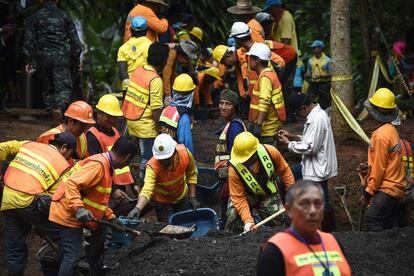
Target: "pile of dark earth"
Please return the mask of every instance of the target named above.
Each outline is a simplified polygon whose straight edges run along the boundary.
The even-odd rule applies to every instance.
[[[111,269],[107,275],[255,275],[257,259],[261,244],[280,229],[266,229],[237,238],[236,235],[220,231],[213,231],[203,237],[192,239],[177,240],[164,237],[152,237],[146,236],[138,237],[133,245],[107,255],[106,261]],[[413,275],[414,267],[412,259],[414,250],[414,227],[408,227],[400,229],[395,229],[380,233],[366,232],[338,232],[334,234],[344,248],[344,252],[352,269],[353,275]]]

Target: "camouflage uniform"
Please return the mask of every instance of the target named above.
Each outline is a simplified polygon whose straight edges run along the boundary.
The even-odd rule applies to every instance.
[[[63,10],[59,9],[53,1],[47,1],[36,13],[28,19],[24,40],[23,51],[27,58],[27,64],[33,64],[41,76],[42,84],[42,97],[47,110],[58,108],[62,110],[66,109],[71,99],[72,85],[71,70],[71,66],[78,66],[80,62],[81,45],[73,22],[67,14]]]
[[[279,194],[274,194],[272,195],[261,196],[255,195],[247,195],[247,200],[253,216],[254,214],[253,210],[256,210],[259,216],[262,220],[266,218],[283,208],[283,205]],[[235,207],[229,198],[227,209],[227,219],[225,229],[226,231],[235,232],[243,231],[244,225]],[[283,216],[279,216],[279,218],[271,221],[266,225],[273,226],[282,226],[285,220]]]

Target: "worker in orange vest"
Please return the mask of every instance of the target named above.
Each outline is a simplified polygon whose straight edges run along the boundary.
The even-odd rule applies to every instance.
[[[213,83],[217,80],[222,80],[221,78],[219,69],[216,67],[210,67],[198,73],[198,83],[194,95],[194,103],[195,107],[206,106],[210,109],[213,105],[213,101],[212,92]]]
[[[167,45],[159,42],[155,42],[149,47],[147,63],[149,64],[137,68],[132,75],[124,100],[122,108],[123,114],[127,121],[128,130],[130,135],[138,138],[141,155],[140,161],[141,165],[140,177],[143,178],[145,171],[145,164],[151,158],[152,154],[151,150],[154,139],[158,134],[158,123],[162,110],[164,97],[163,86],[163,82],[159,74],[163,69],[167,61],[169,49]]]
[[[281,86],[278,78],[275,72],[267,66],[268,62],[271,58],[271,52],[268,46],[262,43],[255,43],[247,54],[250,56],[249,63],[251,69],[255,71],[258,76],[257,82],[255,83],[250,104],[249,117],[249,121],[251,124],[251,129],[253,134],[260,139],[261,143],[272,144],[276,142],[276,134],[281,128],[282,124],[286,119],[286,114]]]
[[[147,163],[144,185],[139,196],[136,207],[129,213],[128,218],[139,218],[141,213],[148,204],[156,208],[158,219],[160,221],[167,221],[168,217],[171,213],[192,208],[195,209],[199,207],[196,197],[197,170],[194,159],[190,151],[183,145],[179,144],[166,134],[160,134],[155,140],[153,148],[153,156]],[[151,208],[147,208],[144,212],[149,210]]]
[[[407,185],[407,181],[404,167],[399,134],[392,122],[398,118],[398,109],[395,103],[395,97],[392,91],[386,88],[380,88],[364,104],[370,114],[379,125],[373,132],[370,141],[368,152],[368,168],[362,175],[362,183],[365,189],[360,199],[360,203],[364,209],[368,204],[369,206],[365,213],[366,224],[369,231],[382,231],[393,228],[399,202],[404,196]],[[364,166],[362,162],[359,167]]]
[[[259,42],[263,43],[265,38],[265,34],[264,30],[260,24],[255,18],[256,14],[262,10],[258,7],[252,6],[251,1],[242,0],[238,0],[235,6],[233,6],[227,9],[228,12],[235,15],[240,18],[243,22],[247,23],[247,24],[252,31],[252,38],[255,42]]]
[[[336,275],[351,276],[351,269],[338,242],[332,234],[323,232],[319,230],[323,220],[324,208],[323,191],[320,185],[311,181],[299,181],[290,188],[287,193],[285,206],[287,213],[291,220],[291,227],[272,236],[261,248],[257,266],[257,276],[270,275]]]
[[[102,225],[92,222],[93,219],[106,219],[119,226],[123,227],[122,223],[117,219],[108,205],[112,187],[114,169],[126,167],[139,149],[134,137],[120,137],[109,152],[94,155],[78,162],[71,170],[66,178],[53,195],[50,210],[49,220],[58,224],[60,237],[59,246],[63,253],[60,266],[59,275],[73,275],[76,262],[80,259],[83,237],[83,226],[91,230],[91,236],[86,238],[88,245],[86,249],[91,275],[102,275],[103,271],[103,264],[104,242],[106,237],[107,229]]]
[[[116,141],[121,136],[115,127],[117,122],[117,119],[123,115],[119,101],[114,95],[106,94],[100,98],[96,106],[97,112],[97,123],[92,127],[88,129],[86,133],[89,155],[92,155],[105,152],[110,151]],[[111,197],[117,204],[128,195],[125,192],[125,186],[134,184],[134,180],[129,166],[119,169],[115,169],[113,177],[113,188]],[[116,212],[117,215],[123,215]]]
[[[56,127],[47,131],[39,136],[35,142],[47,144],[54,138],[55,134],[62,133],[66,131],[72,133],[77,139],[77,151],[80,159],[86,158],[88,155],[87,148],[87,144],[86,137],[84,133],[89,127],[90,125],[95,124],[95,120],[93,118],[93,110],[91,106],[87,103],[83,101],[77,101],[72,103],[64,113],[65,118],[63,123]]]
[[[139,16],[144,17],[147,21],[148,28],[147,37],[153,42],[159,42],[158,34],[166,32],[168,29],[168,22],[166,18],[159,18],[157,14],[158,14],[163,6],[168,8],[168,4],[163,0],[144,0],[137,4],[129,13],[125,25],[125,29],[123,39],[123,43],[127,42],[131,37],[131,32],[132,18]]]
[[[14,157],[10,163],[4,177],[4,187],[1,208],[1,213],[4,219],[7,267],[10,275],[23,275],[24,269],[28,256],[28,252],[26,244],[26,238],[33,226],[37,228],[41,233],[48,236],[51,240],[56,241],[59,239],[59,232],[57,227],[48,220],[49,208],[52,194],[59,187],[61,176],[68,170],[70,166],[67,160],[73,157],[77,158],[76,145],[76,139],[70,132],[58,133],[50,140],[48,145],[40,143],[26,141],[20,142],[16,141],[12,141],[0,143],[0,160],[3,161],[10,157]]]
[[[194,91],[196,87],[191,77],[187,74],[181,74],[174,80],[173,91],[172,90],[173,97],[172,102],[162,111],[159,122],[159,129],[160,133],[165,133],[171,136],[174,140],[180,144],[182,144],[192,153],[194,152],[193,145],[192,131],[191,110],[193,102]]]

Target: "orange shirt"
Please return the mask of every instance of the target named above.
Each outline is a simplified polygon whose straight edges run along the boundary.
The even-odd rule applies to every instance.
[[[251,37],[255,43],[256,42],[264,43],[265,39],[265,33],[263,28],[259,22],[255,19],[253,17],[247,24],[251,30]]]
[[[170,48],[169,51],[169,55],[166,64],[163,69],[162,75],[164,91],[164,97],[169,96],[171,96],[172,87],[176,74],[176,64],[177,52],[175,48],[174,49],[175,44],[168,44]]]
[[[252,222],[254,221],[251,213],[246,194],[246,189],[248,189],[240,178],[235,169],[231,166],[229,166],[229,181],[230,197],[237,211],[241,218],[244,223],[251,221]],[[295,182],[294,177],[290,169],[288,164],[285,160],[281,154],[275,147],[268,145],[264,145],[268,152],[275,165],[275,173],[280,176],[285,185],[287,190]],[[258,173],[259,171],[260,161],[257,161],[253,166],[252,173]]]
[[[205,73],[198,73],[198,83],[195,89],[193,103],[194,101],[194,105],[200,105],[201,102],[200,97],[200,93],[202,93],[204,98],[204,104],[211,105],[212,105],[211,89],[211,85],[210,84],[206,84],[204,83],[204,79],[206,75]]]
[[[97,185],[102,181],[104,174],[104,166],[99,162],[88,162],[76,171],[68,178],[64,184],[65,186],[65,195],[58,201],[51,201],[49,220],[68,227],[77,228],[81,227],[82,224],[76,219],[75,214],[76,210],[81,207],[84,207],[81,197],[81,191],[90,189]],[[105,214],[106,218],[110,219],[114,217],[112,210],[107,207]]]
[[[371,138],[368,153],[368,164],[371,168],[371,169],[367,177],[367,183],[366,192],[372,195],[379,191],[389,194],[389,195],[399,199],[403,197],[407,184],[404,168],[402,164],[402,151],[399,143],[400,139],[399,135],[395,127],[390,122],[381,126],[374,131]]]
[[[125,25],[125,30],[123,40],[123,44],[130,39],[132,35],[130,30],[131,26],[131,20],[133,17],[140,16],[146,18],[147,22],[148,31],[146,36],[153,42],[158,42],[158,33],[165,33],[168,29],[168,23],[167,19],[163,18],[164,19],[159,19],[152,9],[141,4],[137,4],[129,13]]]

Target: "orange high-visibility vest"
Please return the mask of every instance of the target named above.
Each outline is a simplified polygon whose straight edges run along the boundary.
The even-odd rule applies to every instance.
[[[34,142],[30,142],[23,145],[15,157],[9,165],[4,177],[4,184],[8,187],[17,191],[32,195],[37,195],[42,193],[49,189],[60,177],[70,165],[60,153],[52,146]]]
[[[402,150],[402,154],[403,166],[404,166],[407,178],[407,182],[414,183],[414,167],[413,152],[411,146],[409,142],[401,138],[400,143]]]
[[[190,164],[190,160],[189,155],[187,149],[184,145],[178,144],[176,147],[176,154],[178,154],[179,161],[174,171],[167,170],[161,166],[158,160],[153,157],[149,160],[147,164],[154,172],[157,178],[154,193],[154,200],[159,203],[170,204],[176,203],[182,200],[186,196],[188,192],[188,188],[185,180],[186,176],[186,172]]]
[[[99,142],[102,150],[105,152],[110,151],[118,138],[120,137],[118,130],[116,128],[112,127],[113,133],[114,131],[114,136],[109,136],[104,133],[99,131],[96,127],[90,127],[87,132],[89,132],[93,134]],[[134,183],[134,180],[131,173],[129,165],[125,167],[120,169],[115,169],[113,177],[113,180],[114,184],[119,185],[128,185]]]
[[[177,136],[178,126],[181,115],[182,114],[186,113],[187,112],[180,113],[177,108],[178,107],[172,106],[171,105],[169,106],[165,107],[160,116],[159,123],[159,132],[161,133],[165,133],[169,135],[175,140],[177,141]],[[191,123],[191,127],[192,129],[192,125]]]
[[[36,142],[45,144],[49,144],[49,141],[53,140],[55,135],[61,133],[65,132],[65,128],[64,124],[62,124],[58,126],[49,130],[42,134],[37,138]],[[80,158],[82,159],[88,157],[87,146],[87,141],[86,136],[83,132],[78,138],[77,136],[77,152]],[[69,162],[72,163],[74,162]]]
[[[283,254],[285,265],[285,274],[288,275],[304,276],[313,275],[324,275],[324,268],[317,259],[319,258],[325,265],[327,261],[321,244],[309,244],[313,251],[317,254],[318,258],[311,252],[305,244],[289,233],[279,232],[267,241],[277,246]],[[333,235],[317,230],[323,242],[328,258],[330,275],[340,276],[346,276],[351,275],[351,270],[347,261],[344,256],[342,251]]]
[[[278,55],[284,59],[285,63],[287,63],[293,60],[297,55],[295,48],[293,46],[278,42],[271,40],[265,40],[265,44],[269,47],[272,52]]]
[[[150,94],[150,85],[151,81],[159,76],[155,70],[151,67],[149,65],[145,65],[136,69],[131,76],[131,80],[128,87],[124,100],[122,108],[123,114],[126,119],[131,120],[139,120],[144,112],[149,102]]]
[[[104,169],[104,175],[100,183],[91,189],[85,191],[81,191],[82,199],[85,208],[91,211],[95,218],[100,219],[103,217],[108,206],[109,201],[112,188],[112,178],[111,171],[112,169],[110,163],[109,153],[105,153],[101,154],[97,154],[80,161],[71,169],[68,175],[72,175],[76,171],[89,162],[99,162],[103,165]],[[52,197],[52,201],[58,201],[64,196],[65,192],[65,182],[63,182],[58,188]],[[97,229],[98,225],[92,222],[90,222],[83,224],[88,228],[93,230]],[[67,176],[64,180],[67,180]]]
[[[250,97],[252,96],[252,92],[254,88],[254,86],[258,78],[258,76],[255,71],[250,70],[248,64],[249,60],[249,56],[245,55],[246,51],[244,48],[241,48],[237,50],[237,55],[239,63],[240,70],[236,70],[236,77],[238,84],[239,89],[240,91],[239,92],[241,96],[243,95],[240,89],[243,85],[243,80],[246,79],[248,80],[248,86],[247,91]],[[245,91],[244,87],[242,91]]]
[[[278,78],[276,74],[272,69],[266,68],[261,73],[257,81],[254,86],[250,104],[249,117],[249,122],[254,122],[257,120],[259,113],[259,102],[260,80],[261,78],[266,77],[270,79],[272,83],[271,100],[275,108],[278,115],[280,121],[286,121],[286,114],[281,85]]]
[[[227,133],[230,126],[232,122],[236,121],[243,125],[244,131],[248,131],[247,130],[242,120],[238,119],[233,119],[232,121],[227,123],[224,129],[220,135],[218,142],[216,146],[216,152],[217,154],[215,158],[215,167],[216,171],[219,168],[224,167],[228,167],[228,161],[230,158],[230,153],[227,147]]]

